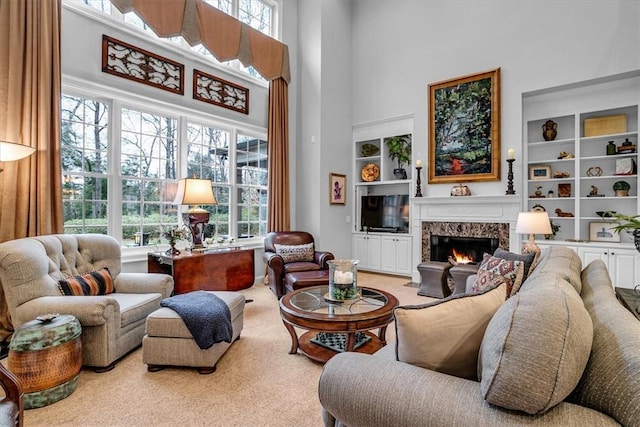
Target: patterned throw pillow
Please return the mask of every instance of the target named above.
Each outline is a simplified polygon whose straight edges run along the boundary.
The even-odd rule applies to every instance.
[[[109,294],[114,292],[114,286],[113,279],[107,267],[102,268],[104,269],[89,272],[82,275],[71,276],[59,281],[58,287],[63,295],[72,296],[92,296]]]
[[[515,260],[507,260],[493,256],[489,254],[485,253],[482,261],[479,267],[477,276],[472,286],[471,292],[476,293],[491,287],[495,287],[502,283],[506,283],[507,287],[507,297],[509,297],[519,290],[523,280],[524,272],[524,262]]]
[[[276,253],[282,257],[285,263],[296,262],[310,262],[314,260],[314,244],[309,242],[308,244],[296,245],[288,245],[274,244],[276,251]]]

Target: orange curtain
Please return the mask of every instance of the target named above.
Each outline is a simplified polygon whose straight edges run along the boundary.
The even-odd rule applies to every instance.
[[[62,232],[63,226],[60,155],[60,102],[61,88],[60,43],[61,0],[22,0],[18,1],[0,1],[0,67],[0,139],[33,147],[37,152],[28,158],[2,164],[4,171],[0,173],[0,242],[17,238]],[[13,331],[3,292],[0,286],[0,339],[6,339]]]
[[[62,232],[63,218],[62,205],[60,153],[60,104],[61,88],[60,41],[61,0],[0,1],[0,60],[0,103],[0,139],[11,141],[36,148],[36,153],[27,159],[3,164],[4,170],[0,175],[0,242],[23,237]]]
[[[289,170],[288,139],[288,84],[284,79],[280,78],[270,82],[269,98],[268,153],[269,170],[268,199],[269,212],[268,217],[268,231],[290,231],[290,225]]]

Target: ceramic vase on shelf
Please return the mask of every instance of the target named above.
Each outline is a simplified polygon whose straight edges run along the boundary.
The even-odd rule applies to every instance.
[[[551,120],[547,120],[542,126],[543,133],[543,137],[545,141],[552,141],[556,138],[557,134],[557,123]]]
[[[339,301],[356,298],[357,294],[357,268],[358,260],[342,259],[328,261],[329,267],[329,299]]]

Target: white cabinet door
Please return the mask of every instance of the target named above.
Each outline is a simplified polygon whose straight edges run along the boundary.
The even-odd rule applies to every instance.
[[[411,265],[412,265],[411,252],[412,241],[411,237],[405,236],[384,236],[382,239],[382,257],[381,261],[382,267],[382,271],[398,274],[411,274],[412,270]]]
[[[611,249],[609,252],[608,270],[614,287],[633,288],[635,285],[640,284],[640,254],[638,251],[631,249]]]
[[[353,247],[354,249],[353,258],[359,261],[359,267],[365,269],[380,270],[381,250],[381,245],[380,236],[358,234],[353,235]]]
[[[640,254],[637,250],[622,248],[615,248],[597,247],[593,248],[580,247],[578,253],[585,268],[592,260],[600,259],[604,261],[607,267],[612,284],[615,287],[633,288],[636,284],[640,284]]]

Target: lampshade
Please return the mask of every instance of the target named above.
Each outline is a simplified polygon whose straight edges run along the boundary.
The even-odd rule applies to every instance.
[[[174,204],[179,205],[213,205],[218,204],[213,193],[211,180],[207,179],[187,178],[179,180],[176,196],[174,200]]]
[[[199,205],[212,205],[217,204],[216,200],[213,194],[212,184],[209,179],[186,178],[179,180],[176,196],[174,200],[174,204],[179,205],[195,205],[183,214],[183,221],[190,229],[192,236],[192,249],[199,249],[203,248],[204,227],[209,221],[209,212],[199,207]]]
[[[552,234],[552,230],[549,217],[547,212],[520,212],[517,219],[515,232],[521,234]]]
[[[15,161],[29,156],[35,152],[35,148],[28,146],[11,142],[5,141],[0,141],[0,162]]]

